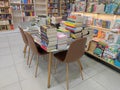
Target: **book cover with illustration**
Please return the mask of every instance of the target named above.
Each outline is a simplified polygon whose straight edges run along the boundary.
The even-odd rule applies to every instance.
[[[100,19],[94,19],[94,26],[102,27],[102,20]]]
[[[112,28],[112,32],[117,32],[115,33],[120,32],[120,19],[118,19],[114,21],[116,22],[114,23]]]

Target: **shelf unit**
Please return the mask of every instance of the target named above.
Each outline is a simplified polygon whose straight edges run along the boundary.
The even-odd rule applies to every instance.
[[[41,15],[47,15],[47,0],[35,0],[35,12],[36,16]]]
[[[60,0],[49,0],[47,1],[48,3],[47,7],[48,11],[47,9],[48,16],[51,16],[49,17],[54,16],[60,16]]]
[[[12,13],[14,26],[16,29],[20,23],[28,21],[33,18],[34,18],[35,14],[34,5],[34,0],[11,0]]]
[[[98,34],[97,36],[93,34],[93,38],[92,36],[91,40],[88,45],[86,52],[91,55],[107,63],[120,70],[120,67],[116,66],[115,64],[115,60],[112,59],[112,56],[115,58],[114,56],[116,56],[117,52],[108,51],[110,52],[111,56],[107,57],[105,57],[105,53],[106,55],[105,51],[106,53],[108,49],[109,50],[109,48],[113,48],[110,46],[115,45],[117,45],[120,49],[120,44],[116,44],[116,39],[112,40],[114,41],[113,42],[109,42],[108,39],[110,34],[111,36],[113,33],[115,39],[116,36],[117,37],[120,37],[120,31],[115,33],[115,32],[112,31],[113,28],[116,20],[120,20],[120,15],[115,15],[111,14],[113,15],[107,14],[97,14],[93,13],[79,12],[75,12],[72,14],[79,14],[86,17],[90,17],[92,21],[88,21],[92,24],[87,26],[93,29],[93,32],[97,30],[101,32],[101,31],[104,32],[102,37],[101,38]],[[97,43],[102,43],[104,47],[103,46],[101,50],[103,50],[101,55],[100,56],[95,53],[95,49],[96,49],[98,45],[102,45]],[[103,22],[106,21],[109,23],[110,21],[110,27],[102,27],[104,26]],[[101,24],[98,22],[97,21],[98,25],[93,22],[96,20],[102,20],[102,24]],[[117,38],[117,39],[118,41],[119,39]],[[98,50],[97,48],[96,52]],[[107,54],[109,55],[108,52]]]
[[[20,22],[23,22],[23,18],[21,4],[21,0],[11,0],[11,4],[10,2],[12,9],[12,15],[13,19],[14,27],[17,28]]]
[[[7,30],[13,30],[12,17],[11,10],[9,2],[9,0],[0,0],[0,31]]]
[[[70,0],[60,0],[60,16],[68,16],[68,12],[69,14],[68,10],[70,9]]]

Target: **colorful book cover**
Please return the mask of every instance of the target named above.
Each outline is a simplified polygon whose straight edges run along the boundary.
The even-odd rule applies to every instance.
[[[98,19],[95,19],[94,21],[94,25],[100,27],[102,27],[102,20]]]
[[[116,20],[113,26],[112,31],[115,32],[120,32],[120,20],[118,20],[120,19]]]

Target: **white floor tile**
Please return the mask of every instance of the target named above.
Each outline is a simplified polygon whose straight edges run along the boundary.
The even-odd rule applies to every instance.
[[[25,80],[21,82],[22,88],[22,90],[47,90],[47,84],[43,83],[43,81],[38,78],[32,78],[34,79]]]
[[[10,48],[0,48],[0,56],[3,55],[11,55],[11,53]]]
[[[12,84],[0,89],[1,90],[21,90],[21,88],[18,82],[13,84]]]
[[[120,83],[120,74],[114,71],[110,70],[107,70],[99,74],[92,78],[95,80],[99,83],[105,87],[109,90],[118,90],[116,89],[120,88],[119,81]]]
[[[23,52],[19,53],[16,53],[12,54],[14,62],[15,62],[15,64],[21,63],[25,61],[27,61],[27,56],[25,59],[24,56],[25,55],[21,54]]]
[[[1,42],[0,44],[0,48],[9,48],[9,43],[7,42]]]
[[[79,85],[75,87],[70,89],[71,90],[101,90],[99,89],[103,90],[107,90],[106,89],[97,83],[92,79],[89,79],[85,81],[84,82],[79,84]]]
[[[14,67],[8,67],[10,68],[1,69],[0,72],[0,88],[3,87],[7,86],[8,85],[13,83],[18,82],[18,79],[16,71]]]
[[[0,41],[1,43],[6,42],[8,42],[8,37],[6,36],[1,36],[0,34]]]
[[[2,55],[4,56],[0,56],[0,69],[10,66],[13,66],[14,62],[12,56],[10,55]]]
[[[27,62],[22,62],[24,63],[16,64],[16,66],[18,74],[19,77],[21,81],[24,80],[28,79],[35,78],[34,75],[35,68],[31,67],[29,68],[27,64],[25,63]]]

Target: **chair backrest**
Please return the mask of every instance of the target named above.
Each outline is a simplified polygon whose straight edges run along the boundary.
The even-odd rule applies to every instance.
[[[33,37],[31,36],[32,35],[27,32],[24,32],[28,40],[28,44],[30,48],[34,54],[38,54],[38,50],[35,44]]]
[[[23,40],[26,45],[28,45],[28,41],[26,36],[23,30],[19,25],[18,27],[22,36]]]
[[[81,38],[77,39],[73,42],[71,44],[69,48],[65,58],[65,62],[70,63],[68,62],[73,62],[80,59],[80,57],[82,57],[84,55],[85,49],[87,38]]]

